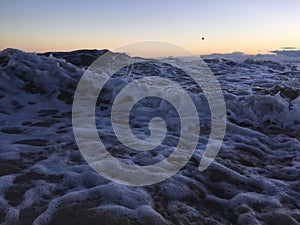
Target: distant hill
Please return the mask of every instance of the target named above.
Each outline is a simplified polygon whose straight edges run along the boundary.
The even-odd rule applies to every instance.
[[[278,55],[281,55],[291,57],[300,57],[300,50],[275,50],[273,51],[269,51]]]
[[[110,50],[105,49],[101,50],[99,50],[95,49],[91,50],[86,49],[82,50],[78,50],[67,52],[52,52],[38,53],[38,55],[50,56],[51,54],[55,57],[58,58],[62,58],[76,66],[81,67],[87,67],[92,63],[100,56]]]
[[[242,52],[224,53],[226,54],[219,53],[215,53],[207,55],[202,55],[201,58],[205,59],[220,58],[232,60],[241,62],[246,60],[248,59],[252,59],[262,61],[267,61],[288,62],[300,62],[300,50],[275,50],[269,52],[273,54],[257,54],[255,55],[245,54]]]

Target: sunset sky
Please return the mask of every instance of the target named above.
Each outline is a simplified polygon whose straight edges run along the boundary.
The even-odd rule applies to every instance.
[[[169,42],[186,48],[196,54],[221,53],[240,51],[250,54],[264,53],[284,47],[291,47],[300,48],[300,0],[253,0],[249,1],[239,0],[170,0],[160,1],[156,0],[148,1],[139,0],[81,1],[53,0],[49,1],[33,0],[0,0],[0,50],[10,47],[36,52],[53,51],[62,51],[86,48],[91,49],[112,49],[131,42],[146,40],[155,40]],[[200,40],[204,35],[205,41]]]

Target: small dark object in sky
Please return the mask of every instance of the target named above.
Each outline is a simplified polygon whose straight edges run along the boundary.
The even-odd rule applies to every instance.
[[[206,38],[202,37],[202,41],[203,40]]]

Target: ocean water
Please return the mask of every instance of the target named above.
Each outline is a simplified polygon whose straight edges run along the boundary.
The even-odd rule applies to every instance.
[[[172,153],[179,140],[181,126],[178,112],[169,102],[156,97],[150,97],[138,102],[130,112],[130,126],[134,135],[138,138],[146,138],[150,135],[149,122],[153,117],[161,117],[165,122],[168,131],[164,140],[159,146],[149,151],[134,151],[126,147],[116,138],[111,121],[112,103],[121,90],[136,79],[143,77],[160,76],[174,81],[184,88],[194,102],[199,115],[200,125],[200,135],[197,147],[187,164],[173,176],[162,182],[141,187],[121,185],[104,178],[91,168],[82,156],[74,137],[72,125],[72,106],[74,94],[77,84],[91,62],[106,51],[80,51],[65,53],[39,54],[27,53],[14,49],[6,49],[0,53],[0,223],[9,225],[18,224],[132,224],[137,225],[160,224],[232,224],[291,225],[300,223],[300,63],[294,62],[264,61],[250,58],[241,61],[218,58],[204,59],[220,84],[226,104],[227,127],[221,149],[212,164],[205,171],[199,172],[198,167],[211,130],[211,112],[205,96],[201,88],[181,70],[154,60],[134,64],[129,68],[124,68],[112,76],[101,92],[96,104],[95,119],[98,133],[105,146],[113,156],[126,163],[144,166],[162,161]],[[117,61],[128,56],[115,53]],[[184,108],[185,99],[177,99]]]

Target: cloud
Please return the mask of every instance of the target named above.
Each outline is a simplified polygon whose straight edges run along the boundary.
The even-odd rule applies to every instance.
[[[289,50],[297,50],[297,48],[293,47],[283,47],[280,49]]]

